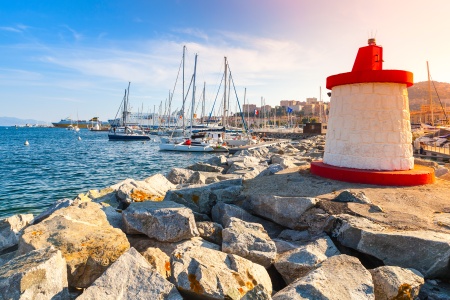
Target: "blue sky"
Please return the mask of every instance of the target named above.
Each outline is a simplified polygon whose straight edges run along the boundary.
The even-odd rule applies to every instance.
[[[198,53],[197,92],[198,98],[206,81],[206,105],[209,110],[216,96],[223,70],[223,57],[227,56],[241,106],[247,88],[247,100],[259,106],[262,96],[267,104],[274,106],[281,100],[304,100],[308,97],[320,97],[320,86],[323,98],[327,99],[325,87],[326,77],[351,70],[358,48],[366,45],[367,38],[375,36],[378,44],[384,47],[384,68],[412,71],[416,82],[427,80],[426,61],[430,62],[430,70],[433,80],[450,83],[450,20],[447,15],[450,10],[450,1],[388,0],[372,1],[350,0],[331,1],[319,0],[220,0],[102,1],[89,0],[60,1],[0,1],[0,116],[37,119],[48,122],[54,122],[66,117],[88,119],[98,115],[103,121],[114,117],[130,80],[130,101],[134,110],[152,111],[168,98],[169,90],[173,90],[181,59],[183,45],[187,46],[185,74],[187,85],[193,71],[194,54]],[[175,90],[172,109],[181,108],[181,86],[179,80]]]

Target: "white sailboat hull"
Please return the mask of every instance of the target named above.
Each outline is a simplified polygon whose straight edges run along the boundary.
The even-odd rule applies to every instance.
[[[184,145],[182,144],[164,143],[159,144],[160,150],[170,151],[191,152],[213,152],[214,148],[208,145],[199,145],[201,146],[195,145]]]

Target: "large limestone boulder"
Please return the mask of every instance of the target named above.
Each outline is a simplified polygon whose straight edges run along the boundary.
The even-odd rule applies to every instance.
[[[57,211],[46,219],[38,224],[27,227],[20,239],[18,253],[23,254],[38,249],[52,246],[61,251],[63,256],[67,262],[69,286],[82,288],[87,287],[96,279],[123,253],[129,248],[129,244],[124,233],[120,230],[112,227],[108,222],[105,215],[99,204],[91,202],[87,202],[81,204],[67,207]]]
[[[267,176],[273,175],[282,170],[283,170],[283,167],[279,164],[271,164],[257,175],[256,177]]]
[[[131,246],[133,247],[141,253],[144,253],[147,249],[152,248],[158,248],[167,255],[170,256],[175,250],[190,247],[203,247],[211,249],[221,251],[221,246],[211,242],[206,241],[200,237],[195,237],[190,239],[177,242],[162,242],[155,239],[151,239],[144,235],[135,235],[133,236],[128,236],[129,241]]]
[[[273,155],[271,158],[271,160],[272,164],[276,164],[280,165],[283,169],[294,168],[298,166],[296,165],[293,157],[281,155]]]
[[[232,217],[227,227],[222,232],[222,251],[226,253],[235,254],[259,264],[268,269],[274,261],[277,253],[275,244],[268,235],[261,224],[246,222]]]
[[[222,233],[223,229],[222,225],[221,225],[217,223],[208,221],[203,221],[205,222],[197,222],[196,225],[200,235],[202,238],[210,242],[214,243],[218,245],[222,245]]]
[[[134,248],[131,248],[120,257],[105,271],[105,273],[101,276],[76,299],[81,300],[85,300],[89,299],[93,300],[100,299],[120,300],[150,299],[160,300],[164,299],[171,300],[181,300],[183,299],[173,284],[166,280],[157,272],[152,267]]]
[[[336,220],[333,236],[343,245],[373,256],[383,261],[385,265],[391,265],[416,269],[427,278],[445,277],[449,277],[450,249],[450,235],[448,234],[429,231],[397,231],[389,230],[366,219],[348,215],[343,214],[335,216]]]
[[[174,184],[183,186],[190,185],[198,185],[209,184],[225,180],[236,179],[241,178],[237,175],[231,174],[224,174],[216,172],[193,171],[193,170],[178,168],[172,168],[167,175],[168,180]]]
[[[190,209],[180,204],[170,201],[157,202],[149,201],[138,203],[132,203],[127,209],[122,212],[126,233],[131,234],[141,233],[163,242],[174,242],[191,238],[199,235],[195,222],[194,215]]]
[[[227,180],[199,187],[193,187],[168,191],[164,200],[165,201],[173,201],[184,205],[190,208],[195,212],[207,214],[211,214],[211,208],[218,203],[222,202],[227,203],[232,203],[238,201],[243,185],[242,179],[235,179],[233,180]]]
[[[141,252],[140,253],[155,270],[166,279],[170,279],[169,278],[171,274],[170,267],[170,257],[160,249],[155,247],[148,247],[145,251]]]
[[[172,275],[174,284],[186,299],[240,299],[257,286],[261,286],[260,293],[270,296],[272,292],[272,285],[271,280],[265,268],[246,259],[239,256],[201,247],[188,247],[173,252],[171,259]]]
[[[253,215],[248,212],[240,207],[235,205],[223,203],[218,203],[212,208],[211,213],[213,221],[218,223],[222,225],[223,227],[227,227],[229,223],[231,218],[234,217],[242,220],[248,222],[261,224],[267,232],[271,238],[277,237],[285,228],[282,226],[272,222]]]
[[[190,170],[181,168],[172,168],[166,176],[168,180],[172,183],[176,185],[179,184],[187,183],[195,171]]]
[[[117,191],[116,197],[118,198],[119,202],[127,203],[128,204],[132,202],[153,201],[162,201],[164,198],[167,191],[175,188],[176,186],[172,183],[165,177],[161,174],[156,174],[142,181],[138,181],[131,179],[127,179],[115,185],[111,186],[111,188]]]
[[[0,299],[47,299],[62,300],[69,299],[67,276],[67,265],[60,251],[51,247],[32,251],[17,257],[8,262],[0,268]]]
[[[375,296],[377,300],[404,299],[415,299],[418,297],[420,288],[424,283],[424,279],[421,273],[413,269],[406,269],[394,266],[384,266],[369,270],[372,276],[375,292]]]
[[[292,229],[303,229],[304,225],[300,221],[300,216],[306,211],[314,206],[319,201],[315,198],[305,197],[282,197],[271,195],[249,195],[243,207],[250,212]]]
[[[283,253],[278,256],[274,264],[275,267],[282,276],[285,282],[288,284],[292,283],[296,279],[305,276],[310,271],[316,268],[318,264],[333,256],[341,254],[334,244],[328,236],[325,236],[305,243],[294,249]]]
[[[257,165],[260,163],[260,159],[250,155],[241,155],[237,154],[239,155],[234,155],[228,158],[227,159],[227,163],[230,167],[231,166],[235,163],[239,162],[248,167]]]
[[[306,274],[307,275],[298,279],[274,295],[272,300],[320,299],[337,300],[347,299],[352,300],[375,299],[374,290],[371,275],[362,265],[357,258],[345,255],[338,255],[329,258],[323,262],[314,270]]]
[[[216,166],[222,166],[227,164],[227,159],[225,155],[216,155],[218,156],[214,156],[205,161],[205,163]]]
[[[50,207],[40,214],[33,219],[32,223],[35,224],[39,223],[40,222],[45,219],[57,210],[62,208],[70,206],[74,201],[71,199],[60,199],[52,204]]]
[[[19,214],[0,220],[0,252],[5,249],[9,248],[18,244],[19,240],[20,231],[31,223],[33,219],[33,214]]]
[[[198,162],[186,168],[193,171],[208,172],[222,173],[224,169],[223,167],[202,162]]]
[[[267,168],[267,164],[259,164],[255,165],[253,164],[247,165],[243,162],[234,162],[229,168],[227,171],[227,174],[232,174],[240,176],[244,179],[248,180],[254,178],[260,174],[261,172]]]

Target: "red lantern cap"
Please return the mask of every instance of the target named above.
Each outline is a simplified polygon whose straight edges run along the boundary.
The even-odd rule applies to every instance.
[[[399,70],[382,70],[383,56],[383,50],[381,46],[377,46],[374,38],[368,40],[368,46],[359,48],[353,67],[351,72],[334,75],[327,77],[326,86],[330,90],[335,86],[358,83],[382,82],[399,83],[404,83],[409,87],[413,85],[413,75],[411,72]]]

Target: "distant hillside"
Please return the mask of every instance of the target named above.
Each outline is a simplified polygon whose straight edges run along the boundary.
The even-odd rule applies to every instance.
[[[33,124],[31,125],[40,124],[47,124],[47,122],[40,121],[32,119],[22,119],[11,117],[0,117],[0,126],[11,126],[18,125]]]
[[[411,111],[416,110],[420,110],[420,105],[425,104],[429,104],[430,99],[429,94],[428,80],[423,82],[416,82],[413,86],[408,88],[408,93]],[[438,104],[440,99],[444,105],[444,103],[450,104],[450,83],[448,83],[433,81],[431,84],[431,92],[434,103]]]

